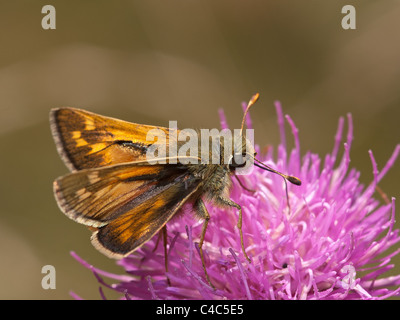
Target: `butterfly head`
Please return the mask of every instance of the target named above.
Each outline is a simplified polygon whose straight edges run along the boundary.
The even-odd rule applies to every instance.
[[[242,121],[241,128],[239,133],[239,137],[235,137],[234,142],[233,153],[230,159],[229,164],[229,168],[236,173],[244,168],[254,165],[259,168],[272,172],[279,175],[291,183],[297,185],[301,185],[301,180],[294,176],[284,174],[274,169],[257,159],[253,141],[254,136],[248,138],[248,131],[246,130],[247,135],[244,135],[244,128],[245,120],[250,108],[256,103],[259,98],[259,94],[257,92],[250,100],[247,105]]]

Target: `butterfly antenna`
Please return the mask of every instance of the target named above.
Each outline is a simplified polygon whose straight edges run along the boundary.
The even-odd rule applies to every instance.
[[[273,169],[267,165],[263,163],[254,157],[253,159],[258,163],[254,163],[254,165],[260,168],[274,173],[279,175],[284,179],[286,196],[289,213],[290,215],[291,209],[289,201],[289,196],[288,192],[287,181],[291,182],[293,184],[300,186],[301,184],[301,180],[297,177],[284,174],[278,171]]]
[[[298,178],[297,177],[284,174],[278,171],[273,169],[267,165],[260,161],[254,157],[253,159],[258,163],[254,163],[254,165],[260,168],[274,173],[279,175],[285,179],[293,184],[300,186],[301,184],[301,180]]]
[[[248,103],[244,114],[241,126],[241,130],[240,132],[242,136],[245,120],[246,116],[251,106],[255,104],[259,98],[259,93],[254,94]]]

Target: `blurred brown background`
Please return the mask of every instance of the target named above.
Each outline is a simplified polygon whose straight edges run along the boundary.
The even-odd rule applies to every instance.
[[[372,169],[367,150],[372,149],[380,169],[400,141],[399,119],[400,115],[400,2],[395,0],[369,1],[310,0],[294,1],[171,0],[165,1],[18,1],[3,1],[0,7],[0,144],[1,148],[0,219],[0,299],[69,299],[69,291],[73,290],[85,298],[99,299],[97,282],[90,272],[78,264],[68,253],[72,249],[95,266],[118,273],[120,268],[93,248],[89,241],[90,233],[83,227],[66,218],[58,209],[52,194],[52,180],[67,172],[56,151],[49,129],[48,115],[50,108],[62,106],[80,107],[102,114],[140,123],[168,126],[168,120],[177,120],[180,128],[198,127],[219,128],[218,108],[224,108],[231,126],[238,127],[242,116],[240,103],[259,91],[262,97],[252,111],[256,143],[277,145],[279,138],[273,101],[281,100],[285,113],[290,114],[300,131],[302,153],[310,150],[323,156],[332,149],[338,118],[352,112],[355,137],[351,153],[351,165],[362,172],[361,179],[365,184],[372,180]],[[399,197],[400,159],[381,183],[382,189],[390,196]],[[357,30],[342,30],[342,6],[353,4],[357,11]],[[41,267],[48,264],[56,267],[56,290],[42,290],[41,285]],[[56,30],[43,30],[41,9],[46,3],[56,7]]]

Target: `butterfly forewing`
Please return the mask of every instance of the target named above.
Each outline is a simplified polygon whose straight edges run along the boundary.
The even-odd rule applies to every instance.
[[[168,144],[169,133],[168,128],[136,124],[108,117],[102,116],[83,110],[72,108],[59,108],[51,110],[50,116],[51,130],[57,146],[58,151],[63,160],[71,171],[106,166],[121,163],[136,161],[142,161],[146,159],[146,152],[149,146],[156,143]],[[164,141],[158,140],[161,136],[160,134],[157,139],[149,139],[148,133],[152,130],[159,130],[163,132],[165,137]]]

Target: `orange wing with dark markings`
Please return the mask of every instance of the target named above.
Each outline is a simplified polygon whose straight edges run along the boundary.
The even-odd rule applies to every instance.
[[[146,151],[150,145],[160,143],[168,145],[169,137],[169,129],[162,127],[137,124],[99,115],[94,113],[79,109],[65,107],[51,110],[50,117],[51,130],[59,153],[63,160],[71,171],[100,167],[121,163],[136,161],[142,161],[146,159]],[[150,137],[157,141],[146,140],[147,136],[150,130],[161,130],[164,134],[166,140],[158,141],[159,136],[155,137]]]
[[[185,185],[180,182],[175,182],[163,188],[158,188],[154,195],[111,222],[99,228],[93,234],[91,238],[93,245],[109,257],[120,258],[127,256],[146,242],[168,222],[187,200],[198,188],[198,183],[190,183],[185,189]]]
[[[92,242],[96,248],[108,256],[115,258],[121,258],[131,253],[148,240],[168,222],[180,208],[200,186],[201,180],[192,176],[188,171],[187,167],[180,165],[149,165],[143,162],[121,164],[105,167],[81,170],[59,178],[54,183],[54,191],[61,210],[70,218],[80,223],[96,228],[92,236]]]

